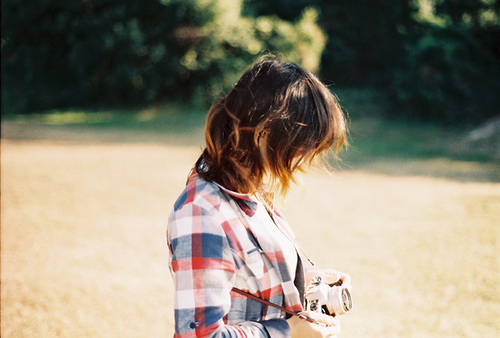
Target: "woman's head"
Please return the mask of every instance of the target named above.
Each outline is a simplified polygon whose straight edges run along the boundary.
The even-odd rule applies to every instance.
[[[316,156],[331,148],[337,153],[345,142],[346,132],[345,119],[339,104],[327,88],[311,73],[295,64],[283,62],[274,58],[268,58],[250,67],[243,75],[231,91],[210,109],[207,119],[205,136],[206,148],[197,163],[196,169],[199,175],[207,180],[215,181],[230,189],[244,193],[253,193],[260,189],[264,179],[269,179],[271,184],[278,186],[281,192],[286,192],[293,180],[293,174],[312,162]]]

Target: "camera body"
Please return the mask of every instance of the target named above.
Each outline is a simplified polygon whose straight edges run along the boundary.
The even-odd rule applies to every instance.
[[[344,314],[351,310],[352,306],[352,299],[349,290],[346,286],[342,286],[342,280],[336,283],[331,285],[325,283],[320,276],[316,276],[312,280],[306,291],[305,297],[306,301],[306,310],[323,313],[332,316],[336,316]]]

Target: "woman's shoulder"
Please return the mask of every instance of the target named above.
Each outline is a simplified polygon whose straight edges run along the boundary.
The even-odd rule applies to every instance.
[[[219,186],[215,183],[196,178],[190,181],[177,200],[169,215],[167,230],[167,237],[169,244],[179,238],[184,238],[192,237],[194,231],[199,235],[203,234],[212,238],[225,238],[223,226],[222,225],[227,216],[221,209],[225,210],[223,204],[225,203]]]
[[[188,205],[194,205],[199,207],[206,211],[212,209],[218,209],[221,203],[221,192],[220,188],[216,183],[208,181],[198,177],[190,180],[174,204],[172,212],[176,212]]]

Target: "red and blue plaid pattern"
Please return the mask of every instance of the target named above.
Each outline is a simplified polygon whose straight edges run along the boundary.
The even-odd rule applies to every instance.
[[[288,267],[279,245],[275,240],[252,225],[272,222],[271,218],[263,219],[262,213],[256,213],[257,208],[264,208],[253,196],[231,192],[216,184],[197,178],[190,181],[176,202],[170,215],[167,233],[167,241],[170,252],[170,265],[175,287],[174,305],[175,321],[175,337],[264,337],[271,336],[286,337],[290,335],[289,328],[282,311],[242,296],[230,290],[235,287],[251,293],[258,297],[294,311],[302,311],[301,297],[294,284],[295,268]]]

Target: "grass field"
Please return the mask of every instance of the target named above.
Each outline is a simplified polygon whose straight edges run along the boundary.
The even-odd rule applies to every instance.
[[[169,272],[165,233],[168,212],[183,187],[186,175],[199,154],[202,143],[203,117],[194,112],[166,114],[154,108],[118,116],[112,113],[84,114],[77,111],[54,113],[27,118],[11,117],[2,121],[1,166],[1,336],[7,337],[170,337],[173,331],[172,284]],[[351,147],[333,175],[314,173],[302,177],[303,185],[291,193],[283,210],[303,246],[319,267],[332,267],[352,274],[354,311],[342,317],[342,337],[500,337],[500,165],[481,154],[456,149],[456,135],[431,128],[388,124],[370,119],[352,121]]]

